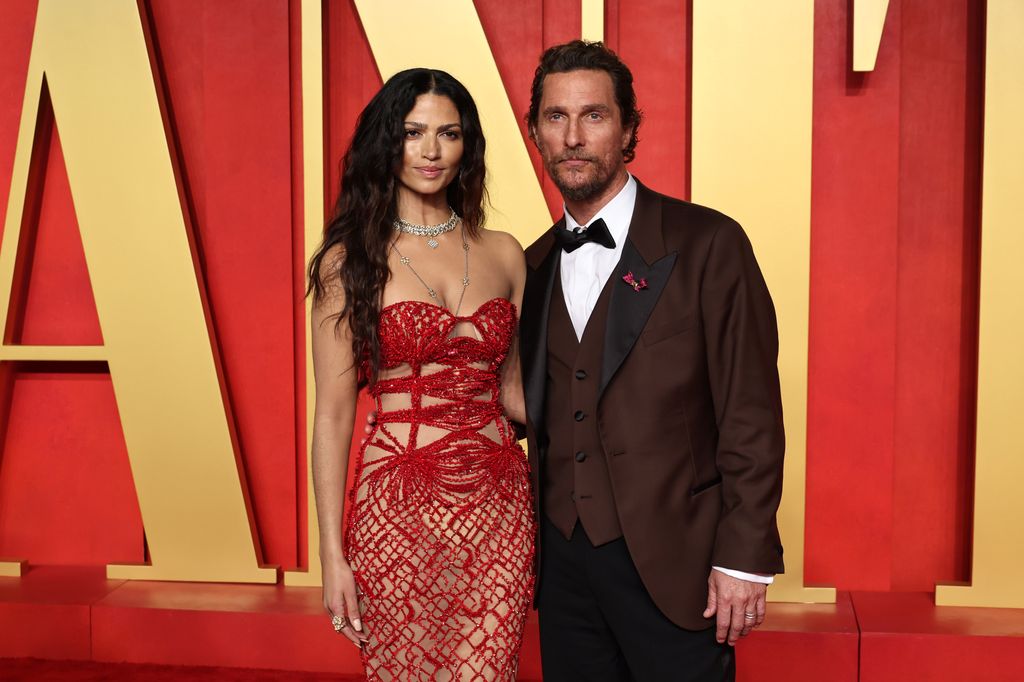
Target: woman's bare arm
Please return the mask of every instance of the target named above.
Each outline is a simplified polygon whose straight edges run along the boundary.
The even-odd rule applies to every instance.
[[[502,389],[500,399],[506,414],[512,421],[526,425],[526,414],[520,363],[518,325],[517,319],[516,333],[502,368]],[[503,259],[506,263],[511,285],[510,299],[515,305],[520,316],[526,276],[525,256],[521,244],[511,235],[503,234]]]
[[[351,343],[351,332],[346,319],[336,326],[336,316],[344,304],[343,288],[336,275],[337,262],[337,257],[324,259],[325,295],[315,303],[312,310],[311,333],[315,391],[311,460],[320,542],[320,556],[323,572],[323,595],[325,608],[332,614],[346,617],[351,624],[341,631],[358,646],[367,638],[361,627],[354,581],[351,569],[344,557],[341,532],[349,454],[358,393],[357,376]]]

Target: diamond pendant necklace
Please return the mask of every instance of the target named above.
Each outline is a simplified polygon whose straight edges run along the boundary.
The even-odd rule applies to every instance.
[[[439,243],[436,238],[440,234],[454,230],[460,219],[454,210],[449,207],[451,214],[448,220],[440,224],[428,226],[414,224],[398,217],[394,220],[393,225],[397,231],[418,236],[423,236],[428,237],[427,244],[430,248],[435,249],[438,247]]]
[[[453,314],[456,318],[459,316],[465,293],[470,283],[469,274],[469,245],[466,238],[464,225],[461,231],[462,245],[464,253],[464,275],[462,279],[462,288],[457,306]],[[400,262],[405,265],[426,289],[429,295],[438,306],[447,309],[440,301],[434,289],[428,285],[411,264],[411,260],[402,254],[394,242],[391,247],[399,257]],[[453,225],[450,229],[455,229]],[[436,246],[431,246],[431,248],[436,248]],[[430,246],[429,240],[427,245]]]

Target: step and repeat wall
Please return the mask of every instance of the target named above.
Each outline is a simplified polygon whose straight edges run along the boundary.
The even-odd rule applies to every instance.
[[[750,235],[778,309],[788,446],[781,525],[788,569],[770,593],[776,600],[828,602],[841,590],[932,591],[940,604],[1024,607],[1024,587],[1015,578],[1024,559],[1024,496],[1016,489],[1024,478],[1024,355],[1024,236],[1014,201],[1024,178],[1024,4],[1011,0],[797,0],[767,3],[756,0],[564,0],[403,2],[386,0],[6,0],[0,10],[0,318],[0,574],[19,575],[31,564],[103,564],[112,578],[319,585],[307,457],[312,393],[303,269],[338,190],[340,160],[360,110],[389,74],[415,65],[445,69],[464,82],[477,99],[488,139],[490,224],[530,243],[562,209],[522,123],[537,59],[545,47],[580,37],[603,40],[631,65],[645,119],[631,172],[658,191],[716,207],[739,220]]]

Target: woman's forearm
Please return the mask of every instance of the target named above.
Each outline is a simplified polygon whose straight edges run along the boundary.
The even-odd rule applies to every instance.
[[[350,416],[315,416],[311,452],[313,485],[315,496],[320,542],[320,553],[322,557],[334,552],[342,553],[342,536],[341,531],[345,497],[345,489],[355,409],[353,404]]]

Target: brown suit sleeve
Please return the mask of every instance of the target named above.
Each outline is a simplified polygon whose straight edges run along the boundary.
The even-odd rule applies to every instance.
[[[710,384],[718,429],[716,464],[722,476],[722,514],[717,528],[712,564],[748,572],[779,573],[783,572],[782,550],[775,517],[781,496],[785,442],[777,361],[778,337],[774,307],[751,246],[741,227],[729,219],[721,224],[711,240],[701,284],[701,302]]]

